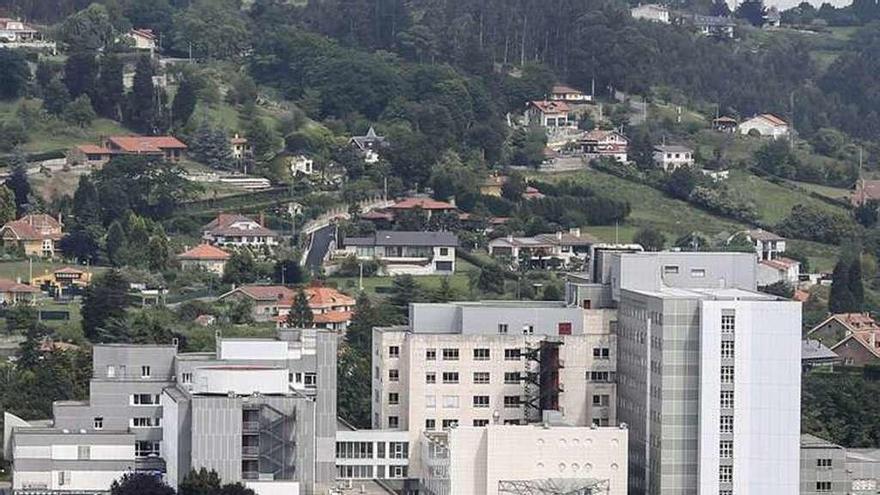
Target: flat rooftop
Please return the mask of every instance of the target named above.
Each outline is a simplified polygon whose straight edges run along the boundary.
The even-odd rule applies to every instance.
[[[755,291],[746,290],[737,288],[687,288],[665,287],[658,291],[621,289],[627,291],[659,298],[674,299],[691,299],[722,300],[729,301],[733,300],[754,301],[778,301],[787,300],[776,296]]]

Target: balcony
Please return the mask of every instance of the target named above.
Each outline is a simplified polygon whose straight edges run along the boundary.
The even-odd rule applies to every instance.
[[[242,445],[242,457],[258,457],[260,452],[260,447],[256,445]]]

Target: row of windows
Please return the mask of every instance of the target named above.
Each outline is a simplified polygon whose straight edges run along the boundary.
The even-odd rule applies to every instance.
[[[490,384],[492,375],[488,372],[473,372],[472,378],[474,384]],[[458,384],[460,380],[459,372],[442,372],[442,379],[444,384]],[[504,384],[519,384],[521,380],[521,376],[519,372],[504,372]],[[437,372],[425,372],[425,384],[437,384]]]
[[[487,426],[491,420],[483,418],[484,419],[472,419],[472,426],[477,427],[482,427]],[[442,428],[449,428],[454,425],[457,426],[460,422],[456,419],[442,419]],[[430,418],[425,420],[425,429],[430,430],[436,429],[437,425],[436,419]],[[517,425],[521,424],[521,420],[517,419],[505,419],[502,424],[509,425]]]
[[[460,356],[460,352],[458,348],[442,348],[442,360],[447,361],[458,361]],[[489,348],[477,348],[472,351],[474,360],[481,361],[489,360],[491,356],[491,352]],[[521,350],[517,348],[513,349],[504,349],[504,356],[505,360],[517,360],[521,359]],[[425,350],[425,361],[437,361],[437,349],[433,348],[429,348]],[[389,349],[389,355],[392,357],[399,357],[399,346],[391,346]]]
[[[351,459],[373,458],[374,446],[374,442],[346,442],[340,441],[336,443],[336,458]],[[393,459],[404,459],[408,458],[408,443],[404,442],[387,442],[388,458]],[[375,443],[375,458],[383,460],[386,456],[386,442],[379,441]]]

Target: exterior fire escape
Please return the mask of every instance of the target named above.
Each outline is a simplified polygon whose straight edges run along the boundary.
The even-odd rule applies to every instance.
[[[559,401],[560,395],[564,390],[559,380],[559,370],[563,368],[564,363],[559,357],[559,350],[564,341],[548,337],[536,344],[528,343],[523,351],[524,370],[522,378],[524,391],[521,401],[524,417],[527,423],[533,423],[542,421],[542,411],[549,410],[560,411]]]
[[[254,404],[243,407],[242,438],[242,479],[258,479],[287,480],[294,479],[295,465],[292,461],[295,457],[295,444],[293,432],[295,425],[295,418],[293,414],[286,414],[267,404]]]

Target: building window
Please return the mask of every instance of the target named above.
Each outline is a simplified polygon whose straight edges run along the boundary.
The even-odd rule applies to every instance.
[[[425,422],[425,429],[430,430],[432,430],[436,428],[436,419],[426,419]]]
[[[486,348],[477,348],[473,350],[473,359],[479,361],[484,361],[490,359],[490,349]]]
[[[181,374],[181,382],[185,384],[193,383],[192,382],[192,373],[190,372],[185,372]]]
[[[587,379],[592,382],[609,382],[611,377],[610,372],[606,371],[592,371],[587,373]]]
[[[159,405],[159,394],[133,394],[131,397],[131,405]]]
[[[317,388],[317,377],[316,373],[304,373],[304,384],[305,388],[313,388],[311,389]]]
[[[399,370],[397,369],[390,369],[389,372],[389,381],[392,382],[398,382],[399,380]]]
[[[693,268],[695,269],[691,269],[691,277],[694,278],[705,278],[706,274],[706,270],[701,268]]]
[[[436,396],[434,395],[426,395],[425,398],[425,407],[429,409],[433,409],[436,408]]]
[[[392,358],[399,358],[400,350],[399,346],[389,346],[389,357]]]
[[[610,396],[606,394],[594,394],[592,397],[592,402],[593,406],[606,407],[610,404]]]
[[[504,384],[512,384],[516,385],[520,383],[520,372],[504,372]]]
[[[425,380],[426,384],[435,384],[436,382],[436,372],[427,372],[425,375]]]
[[[510,361],[517,361],[521,359],[521,349],[505,349],[504,354],[505,356],[505,360]]]
[[[112,365],[108,365],[106,369],[107,371],[107,377],[110,378],[114,378],[116,375],[116,370],[114,366]]]
[[[520,396],[516,395],[517,396],[504,396],[504,408],[520,408],[521,404]]]
[[[393,392],[392,392],[388,394],[388,401],[389,405],[398,405],[399,403],[399,393]]]
[[[460,404],[459,400],[459,396],[455,395],[448,395],[443,397],[443,408],[448,409],[455,409],[459,408]]]
[[[832,482],[830,481],[817,481],[816,484],[816,491],[819,492],[831,492],[832,490]]]
[[[142,366],[141,369],[141,378],[150,378],[151,374],[151,370],[150,366]]]
[[[69,472],[62,471],[58,471],[58,485],[64,485],[70,482],[70,477]]]
[[[442,428],[445,429],[453,427],[458,425],[458,420],[456,419],[443,419],[442,422]]]
[[[672,265],[668,265],[663,267],[663,273],[667,275],[674,275],[679,273],[679,267],[677,266]]]
[[[440,256],[448,256],[449,252],[449,249],[444,247],[443,247],[439,249],[440,253]]]
[[[388,416],[388,427],[391,428],[398,428],[399,426],[399,417],[397,416]]]
[[[473,408],[488,408],[490,400],[488,396],[482,395],[480,396],[473,396]]]
[[[444,384],[459,384],[459,372],[443,372],[442,376]]]
[[[444,362],[445,361],[457,361],[459,358],[459,349],[455,348],[444,348],[442,352]]]
[[[135,457],[158,457],[160,454],[160,442],[156,441],[135,441]]]
[[[572,323],[568,322],[560,322],[562,323],[558,323],[558,334],[561,335],[571,335],[572,333]]]
[[[473,372],[473,384],[490,384],[490,372]]]
[[[734,341],[721,341],[721,359],[730,359],[734,358]]]
[[[610,349],[605,347],[600,348],[596,347],[597,348],[593,348],[593,355],[594,359],[610,359]]]
[[[733,333],[735,329],[735,315],[731,314],[723,314],[721,317],[721,329],[722,333]]]
[[[486,419],[473,419],[472,423],[474,427],[484,427],[488,425],[490,420]]]
[[[720,433],[724,434],[728,434],[733,433],[733,423],[734,419],[733,416],[727,415],[722,415],[720,418]]]
[[[90,460],[90,446],[86,445],[81,445],[77,447],[77,460]]]
[[[721,384],[732,384],[734,381],[734,366],[721,366]]]
[[[719,457],[722,459],[729,459],[733,457],[733,442],[730,440],[721,440],[719,446]]]
[[[508,324],[504,323],[500,323],[502,324],[498,324],[498,333],[501,334],[507,334],[508,332]]]
[[[719,466],[719,483],[733,483],[733,466]]]
[[[832,468],[832,459],[830,458],[820,458],[818,459],[817,460],[817,467],[820,468]]]
[[[426,349],[424,358],[428,361],[432,361],[436,360],[437,355],[437,351],[433,348]]]
[[[98,430],[102,430],[103,428],[103,417],[94,417],[93,422],[94,429]]]
[[[732,409],[734,406],[734,391],[720,391],[720,407],[723,409]]]

